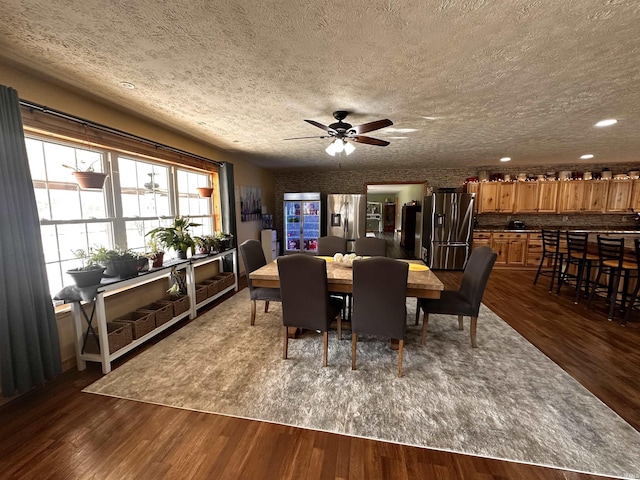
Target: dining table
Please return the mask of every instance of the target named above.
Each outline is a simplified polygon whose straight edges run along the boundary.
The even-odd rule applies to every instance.
[[[409,268],[407,284],[407,297],[428,298],[436,299],[440,297],[444,285],[433,272],[421,260],[407,260],[401,259],[409,264]],[[353,271],[352,267],[334,261],[332,257],[317,256],[326,260],[328,291],[334,293],[352,293],[353,287]],[[252,272],[249,276],[254,286],[259,287],[280,288],[277,264],[277,259]]]

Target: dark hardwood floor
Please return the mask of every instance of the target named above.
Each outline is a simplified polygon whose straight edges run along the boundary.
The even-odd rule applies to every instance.
[[[326,479],[341,478],[364,479],[582,479],[604,478],[589,475],[387,443],[259,422],[189,411],[82,393],[81,389],[101,376],[98,366],[93,364],[84,372],[68,372],[47,386],[13,401],[0,409],[0,479],[86,479]],[[545,278],[536,286],[532,286],[533,272],[494,270],[483,301],[514,328],[636,428],[640,429],[640,327],[637,315],[627,327],[606,320],[605,306],[595,304],[591,310],[583,304],[574,305],[569,287],[559,296],[549,294]],[[437,272],[450,289],[458,285],[461,272]],[[478,324],[478,344],[482,349],[482,321],[480,317]]]

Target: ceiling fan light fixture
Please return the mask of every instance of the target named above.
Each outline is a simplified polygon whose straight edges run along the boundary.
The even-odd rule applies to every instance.
[[[344,142],[344,150],[347,156],[354,152],[356,148],[355,147],[352,143],[348,142]]]
[[[617,123],[617,120],[615,119],[607,119],[599,121],[594,125],[597,127],[604,127],[613,125]]]
[[[335,156],[336,150],[335,152],[334,142],[331,142],[327,148],[325,149],[326,153],[332,156]]]
[[[344,141],[340,139],[336,139],[333,143],[334,147],[334,151],[337,153],[341,153],[344,149]]]

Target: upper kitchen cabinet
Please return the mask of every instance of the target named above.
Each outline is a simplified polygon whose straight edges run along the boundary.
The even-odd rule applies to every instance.
[[[468,182],[470,183],[466,183],[465,188],[466,193],[475,193],[474,210],[475,213],[479,210],[480,194],[480,183],[478,182]]]
[[[582,212],[597,213],[601,213],[605,211],[609,181],[593,180],[588,180],[584,181],[564,181],[560,182],[560,189],[558,205],[558,212],[565,213],[578,213]]]
[[[538,181],[534,182],[516,182],[516,192],[515,213],[555,213],[557,210],[557,203],[559,187],[559,182],[553,181]]]
[[[640,180],[633,180],[632,196],[630,202],[630,210],[636,212],[640,212]]]
[[[480,184],[480,195],[478,210],[479,213],[513,213],[515,206],[515,190],[516,184],[512,182],[487,182]]]
[[[614,179],[609,181],[609,189],[607,197],[606,212],[625,212],[630,211],[632,194],[634,184],[634,180],[626,179],[618,180]]]

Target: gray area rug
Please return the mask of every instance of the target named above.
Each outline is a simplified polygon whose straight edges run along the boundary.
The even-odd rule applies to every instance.
[[[322,369],[322,336],[312,331],[289,343],[289,360],[282,361],[281,305],[272,302],[269,314],[259,309],[255,327],[249,326],[250,304],[246,289],[203,315],[86,388],[87,392],[181,408],[234,416],[430,448],[624,478],[640,478],[640,434],[483,305],[478,324],[478,349],[471,349],[467,318],[464,331],[457,330],[457,317],[431,315],[426,347],[419,346],[420,327],[413,326],[415,299],[407,300],[409,331],[405,349],[403,378],[397,378],[397,352],[390,350],[388,341],[365,336],[358,342],[358,370],[350,371],[350,331],[344,332],[342,341],[338,341],[335,331],[329,334],[329,367]]]

